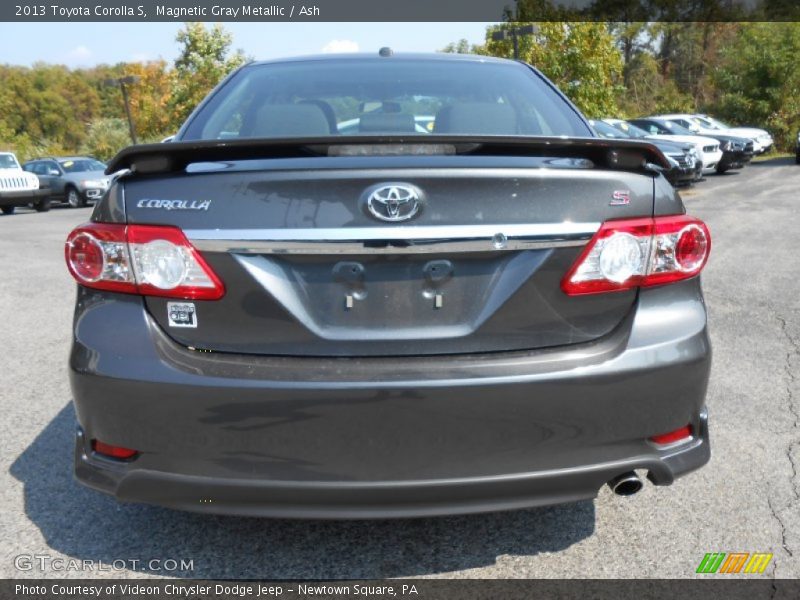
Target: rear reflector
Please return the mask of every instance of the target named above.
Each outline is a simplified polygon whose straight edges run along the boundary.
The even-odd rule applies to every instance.
[[[650,440],[656,444],[663,445],[672,444],[692,437],[692,429],[690,425],[686,425],[686,426],[671,432],[651,437]]]
[[[627,290],[632,288],[659,285],[695,277],[705,266],[710,251],[711,241],[710,234],[705,224],[698,219],[683,215],[661,217],[605,221],[563,279],[561,285],[563,291],[569,295],[578,295]]]
[[[93,451],[99,454],[109,457],[119,459],[129,459],[139,454],[136,450],[115,446],[96,440],[92,440],[91,445]]]
[[[221,281],[179,228],[168,226],[135,225],[88,223],[73,230],[66,241],[65,254],[68,269],[78,283],[87,287],[126,293],[186,299],[216,300],[224,296],[225,290]]]

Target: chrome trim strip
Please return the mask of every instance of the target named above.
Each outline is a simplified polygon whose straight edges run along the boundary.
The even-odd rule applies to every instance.
[[[584,245],[600,227],[600,223],[553,223],[547,224],[452,225],[442,226],[406,226],[339,228],[292,228],[272,229],[188,230],[184,232],[195,247],[202,251],[228,252],[238,254],[416,254],[447,252],[467,252],[512,251]]]

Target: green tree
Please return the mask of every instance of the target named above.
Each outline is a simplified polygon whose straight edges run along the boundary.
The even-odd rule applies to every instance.
[[[762,126],[772,131],[780,148],[787,149],[793,147],[794,137],[800,124],[800,70],[797,64],[797,58],[800,54],[800,22],[781,23],[744,23],[739,26],[735,42],[721,51],[722,61],[714,75],[717,97],[714,104],[717,114],[739,124]]]
[[[441,52],[448,53],[465,54],[476,53],[479,47],[476,45],[471,45],[466,39],[462,38],[457,42],[451,42],[441,49]]]
[[[181,122],[176,114],[171,109],[172,90],[175,78],[175,73],[169,69],[165,60],[125,64],[122,70],[122,76],[135,76],[138,82],[128,87],[132,118],[135,124],[138,137],[142,140],[161,139],[176,132]],[[118,103],[122,107],[122,97],[117,89]]]
[[[65,147],[76,147],[84,139],[86,123],[91,119],[98,106],[97,92],[78,74],[62,66],[39,64],[32,68],[0,66],[0,106],[4,109],[2,113],[3,129],[15,137],[24,135],[34,142],[49,140],[57,142]]]
[[[657,49],[656,54],[664,80],[673,80],[679,91],[690,95],[696,105],[704,105],[710,103],[714,95],[712,76],[719,65],[721,58],[721,51],[735,43],[736,31],[739,25],[735,23],[689,22],[679,23],[657,23],[651,29],[651,34],[656,41]]]
[[[626,71],[629,81],[626,87],[626,92],[620,97],[620,117],[633,117],[660,113],[683,112],[693,112],[695,105],[693,98],[688,94],[680,91],[673,79],[663,76],[659,68],[659,61],[649,52],[640,52],[635,55],[627,66]]]
[[[175,123],[180,124],[199,103],[226,75],[246,61],[246,57],[241,51],[231,52],[232,36],[218,23],[207,29],[203,23],[186,23],[185,28],[176,35],[176,40],[182,47],[180,54],[174,63],[175,73],[175,82],[173,94],[169,104]]]
[[[129,135],[128,124],[123,118],[104,118],[95,120],[89,124],[86,138],[80,149],[80,153],[91,155],[105,162],[131,143]]]
[[[532,36],[519,37],[520,58],[538,68],[550,79],[589,117],[602,117],[617,114],[617,100],[624,90],[622,86],[622,59],[614,38],[605,23],[585,22],[536,22],[537,32]],[[496,30],[520,25],[520,22],[488,27],[485,45],[478,51],[489,55],[509,58],[513,56],[512,40],[492,40],[491,35]]]
[[[0,65],[0,147],[15,150],[23,160],[36,155],[75,153],[83,149],[104,157],[106,151],[99,138],[102,132],[112,136],[109,146],[118,147],[118,119],[126,119],[125,110],[119,87],[104,85],[107,80],[133,75],[139,80],[128,87],[132,116],[141,141],[158,140],[176,131],[191,111],[226,74],[243,63],[245,58],[242,52],[231,52],[231,36],[219,24],[207,29],[203,24],[189,24],[177,34],[182,50],[174,65],[159,61],[99,65],[88,69],[71,70],[64,66],[38,63],[30,67]]]

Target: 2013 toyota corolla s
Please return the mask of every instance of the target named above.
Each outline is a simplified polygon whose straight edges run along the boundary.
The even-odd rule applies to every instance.
[[[711,244],[705,223],[686,215],[681,199],[662,175],[669,164],[657,148],[645,142],[597,138],[579,111],[537,70],[521,62],[456,55],[394,55],[386,49],[378,54],[249,63],[224,80],[191,115],[172,143],[133,146],[114,157],[108,173],[122,171],[87,223],[73,230],[66,243],[66,262],[78,285],[70,374],[77,415],[76,471],[79,481],[118,498],[196,511],[283,517],[371,518],[447,514],[518,508],[593,498],[606,482],[622,495],[640,490],[639,469],[656,485],[666,485],[709,460],[705,397],[711,357],[700,278]]]

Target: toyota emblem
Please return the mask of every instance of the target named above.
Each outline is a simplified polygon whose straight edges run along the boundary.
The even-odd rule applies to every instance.
[[[371,215],[380,220],[390,222],[398,222],[410,219],[418,213],[421,207],[421,193],[416,187],[406,184],[385,184],[372,189],[367,198],[367,208]]]

